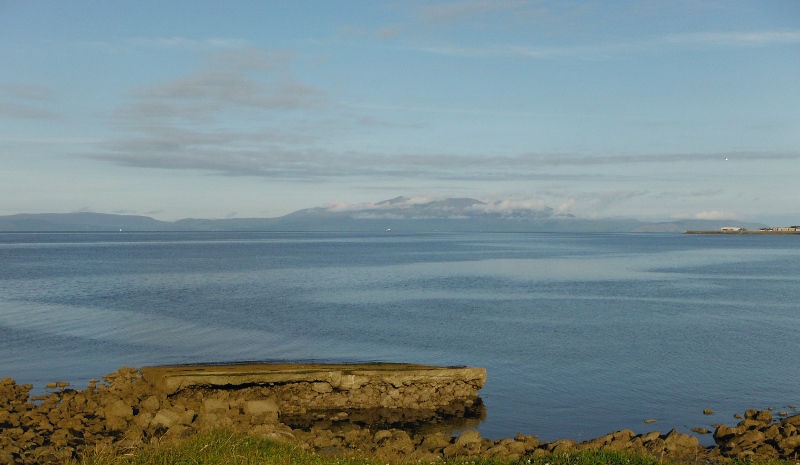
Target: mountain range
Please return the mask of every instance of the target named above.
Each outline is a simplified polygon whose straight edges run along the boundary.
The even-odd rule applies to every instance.
[[[727,226],[736,226],[756,230],[765,224],[724,220],[684,220],[665,222],[645,222],[629,218],[583,219],[566,214],[559,214],[551,208],[537,202],[501,201],[487,203],[469,198],[452,198],[441,200],[413,199],[405,196],[379,202],[353,205],[341,204],[300,210],[284,216],[273,218],[185,219],[170,222],[157,220],[147,216],[94,213],[89,212],[0,215],[0,231],[6,232],[153,231],[332,231],[355,232],[361,231],[432,232],[482,231],[487,232],[664,232],[681,233],[687,230],[712,230]]]

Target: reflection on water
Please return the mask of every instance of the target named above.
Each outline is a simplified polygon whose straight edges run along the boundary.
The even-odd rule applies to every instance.
[[[485,406],[478,428],[485,437],[509,437],[519,432],[539,435],[545,440],[594,437],[626,427],[638,432],[712,426],[745,409],[798,404],[795,375],[800,369],[800,305],[795,297],[800,286],[800,252],[795,237],[728,237],[645,234],[397,234],[126,233],[120,234],[0,234],[0,375],[39,385],[62,379],[78,386],[123,366],[262,360],[377,361],[487,367],[488,379],[481,393]],[[711,417],[701,414],[708,407],[719,414]]]
[[[454,435],[457,431],[478,427],[482,421],[486,419],[486,409],[479,397],[468,403],[453,403],[438,410],[382,408],[313,411],[302,415],[282,415],[279,421],[293,428],[310,431],[314,428],[336,431],[336,428],[346,430],[352,427],[362,428],[368,427],[373,431],[395,428],[404,430],[413,434],[441,433],[447,435]]]

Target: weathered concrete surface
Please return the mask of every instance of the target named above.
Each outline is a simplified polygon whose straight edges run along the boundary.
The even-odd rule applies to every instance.
[[[328,383],[332,389],[345,391],[378,382],[391,385],[396,388],[424,383],[442,383],[463,382],[473,384],[478,390],[484,385],[487,371],[483,368],[453,367],[442,367],[412,364],[375,363],[371,364],[285,364],[255,363],[251,364],[208,365],[192,365],[145,367],[140,370],[144,379],[166,394],[171,395],[186,389],[209,388],[228,388],[249,385],[269,385],[305,382],[312,383]],[[319,385],[316,389],[328,389]]]

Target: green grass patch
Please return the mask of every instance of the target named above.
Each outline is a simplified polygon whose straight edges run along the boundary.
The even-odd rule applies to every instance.
[[[148,446],[126,453],[96,453],[69,465],[196,465],[254,465],[258,464],[273,465],[371,465],[375,463],[356,458],[333,460],[311,454],[291,445],[221,430],[196,435],[177,444],[167,445]]]
[[[96,453],[70,465],[253,465],[387,465],[383,462],[358,456],[329,458],[311,454],[291,445],[221,430],[200,434],[174,445],[147,446],[129,453]],[[502,461],[490,459],[467,460],[463,459],[445,461],[453,465],[677,465],[673,462],[624,452],[598,451],[584,451],[532,458],[526,457],[518,461]],[[778,461],[754,462],[743,460],[729,460],[725,465],[799,465],[794,462]]]

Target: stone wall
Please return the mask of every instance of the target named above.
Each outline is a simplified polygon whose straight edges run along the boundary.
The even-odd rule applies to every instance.
[[[435,411],[454,403],[472,404],[478,397],[478,390],[485,384],[486,372],[484,368],[450,367],[438,367],[421,365],[376,363],[372,364],[263,364],[201,365],[141,368],[142,377],[157,389],[170,396],[192,396],[195,391],[243,390],[251,393],[251,397],[274,402],[278,412],[285,415],[303,414],[309,411],[352,409],[372,409],[379,408]]]
[[[442,412],[458,415],[481,405],[477,393],[487,377],[484,369],[433,367],[413,365],[372,364],[367,365],[251,365],[173,367],[123,368],[99,380],[93,380],[85,390],[70,389],[68,383],[49,383],[50,394],[29,398],[32,385],[19,385],[9,378],[0,381],[0,464],[59,463],[99,447],[116,449],[135,448],[147,443],[183,439],[201,430],[224,428],[281,440],[297,440],[292,427],[281,421],[288,418],[323,421],[342,420],[354,412],[387,422],[403,420],[432,421]]]
[[[570,439],[540,443],[536,436],[517,435],[513,438],[494,440],[483,438],[476,430],[467,430],[456,436],[446,430],[429,430],[419,426],[450,421],[452,428],[475,427],[484,413],[476,392],[485,381],[485,370],[411,366],[292,366],[269,371],[262,368],[179,367],[148,369],[123,368],[99,380],[92,380],[84,391],[71,389],[67,383],[49,383],[50,394],[30,397],[31,385],[20,385],[8,378],[0,380],[0,465],[61,463],[84,453],[107,449],[119,452],[149,444],[180,440],[203,430],[221,428],[292,443],[308,451],[329,456],[358,453],[374,457],[386,463],[484,457],[512,460],[526,457],[585,450],[629,451],[689,463],[722,461],[732,457],[767,460],[775,458],[795,460],[800,456],[800,414],[775,419],[768,410],[748,410],[736,426],[719,425],[714,433],[715,446],[703,447],[695,436],[673,431],[636,434],[628,429],[579,443]]]

